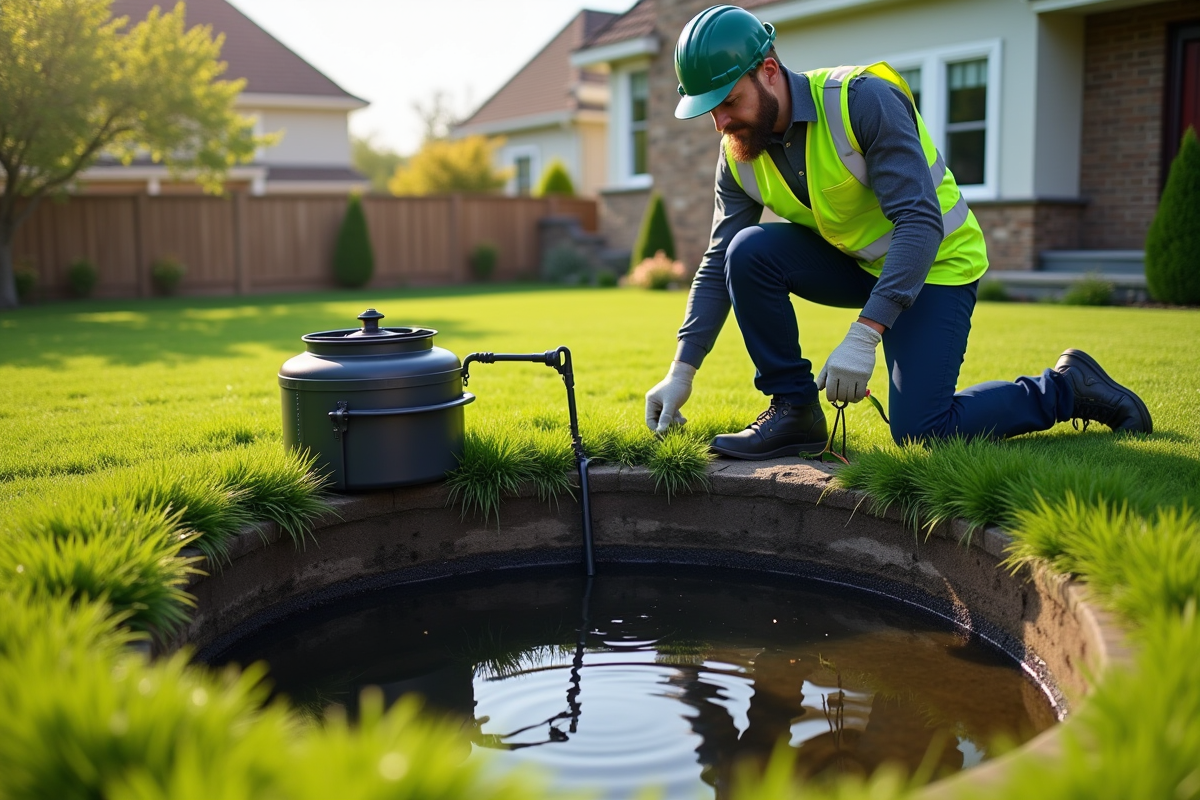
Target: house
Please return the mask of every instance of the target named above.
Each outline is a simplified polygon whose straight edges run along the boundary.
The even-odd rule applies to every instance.
[[[352,169],[348,120],[349,112],[367,106],[367,102],[346,92],[231,5],[227,0],[187,0],[186,26],[211,25],[214,33],[226,36],[220,58],[227,63],[226,79],[245,79],[247,84],[235,103],[238,113],[255,118],[257,133],[282,132],[282,137],[276,145],[262,149],[253,162],[230,169],[228,180],[230,187],[244,186],[252,194],[340,194],[367,187],[367,179]],[[184,181],[172,181],[165,166],[140,159],[127,166],[104,160],[80,175],[78,191],[89,194],[140,191],[156,194],[199,192],[197,185]],[[128,16],[130,26],[145,18],[154,5],[169,10],[173,4],[164,0],[113,0],[113,17]]]
[[[1064,251],[1085,251],[1097,266],[1124,260],[1137,263],[1169,166],[1187,124],[1200,128],[1200,6],[1193,0],[744,0],[738,3],[778,29],[776,48],[785,65],[799,71],[825,66],[888,61],[905,76],[918,99],[919,109],[985,231],[993,270],[1029,270],[1044,266]],[[720,140],[708,119],[676,120],[672,114],[678,99],[672,53],[680,29],[712,0],[643,0],[573,53],[571,63],[582,69],[608,68],[610,91],[608,179],[601,193],[601,229],[615,245],[631,243],[651,188],[664,195],[682,259],[696,265],[707,244],[711,221],[713,170]]]
[[[453,136],[459,138],[471,135],[503,136],[505,143],[497,152],[498,168],[510,171],[507,195],[528,195],[537,184],[543,170],[554,157],[564,162],[578,194],[593,197],[606,182],[608,79],[604,65],[582,68],[571,65],[571,52],[612,23],[620,15],[584,9],[517,73],[469,117],[454,127]]]

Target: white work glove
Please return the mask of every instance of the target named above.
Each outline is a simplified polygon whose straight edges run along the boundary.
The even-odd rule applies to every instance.
[[[665,434],[671,422],[682,424],[687,420],[678,412],[689,398],[692,388],[693,379],[697,371],[695,367],[681,361],[673,361],[666,377],[646,393],[646,423],[651,430],[658,434]]]
[[[856,403],[865,397],[868,383],[875,365],[876,349],[882,338],[881,334],[865,324],[855,321],[843,341],[830,355],[817,378],[817,389],[825,389],[827,400]]]

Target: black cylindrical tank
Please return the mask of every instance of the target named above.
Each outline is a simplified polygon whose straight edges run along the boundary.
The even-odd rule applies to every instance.
[[[289,359],[280,370],[284,446],[314,454],[317,468],[330,475],[332,487],[340,491],[355,491],[417,484],[441,479],[459,464],[464,438],[464,406],[474,400],[474,395],[462,391],[461,366],[457,355],[432,344],[436,330],[417,327],[379,327],[383,315],[371,308],[359,315],[364,327],[305,334],[306,352]]]

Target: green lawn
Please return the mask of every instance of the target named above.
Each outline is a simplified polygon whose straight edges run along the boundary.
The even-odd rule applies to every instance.
[[[696,461],[708,435],[748,423],[765,405],[733,321],[700,373],[684,431],[658,443],[643,426],[642,394],[667,370],[686,296],[628,290],[565,290],[525,285],[471,289],[59,304],[0,314],[0,629],[0,797],[325,797],[536,798],[544,795],[524,777],[503,779],[460,767],[451,729],[414,719],[412,703],[382,713],[378,696],[366,697],[362,724],[353,731],[334,715],[319,727],[278,705],[265,709],[259,672],[217,675],[187,665],[187,653],[148,663],[124,649],[132,628],[167,630],[186,617],[184,544],[195,542],[219,556],[223,539],[248,518],[275,518],[298,536],[320,503],[298,460],[280,458],[278,366],[302,349],[301,333],[351,325],[362,308],[375,305],[393,323],[439,328],[438,344],[462,356],[474,350],[538,352],[565,343],[574,354],[584,441],[595,454],[670,470]],[[1135,668],[1108,676],[1065,733],[1062,754],[1050,763],[1024,758],[1002,784],[979,788],[979,797],[1200,798],[1200,614],[1200,361],[1196,311],[981,304],[960,385],[1039,372],[1066,347],[1083,348],[1144,397],[1155,418],[1154,435],[1116,437],[1102,428],[1077,433],[1069,424],[1011,441],[896,448],[872,408],[849,409],[852,466],[838,473],[843,484],[865,490],[878,505],[897,504],[918,524],[949,516],[1005,524],[1015,535],[1013,562],[1041,561],[1084,580],[1129,622],[1139,658]],[[474,368],[470,388],[480,399],[468,409],[468,488],[491,485],[516,463],[549,487],[565,473],[566,414],[561,381],[553,371],[529,363]],[[740,800],[792,797],[897,798],[907,793],[907,779],[890,772],[834,790],[796,786],[781,760],[734,794]],[[855,312],[796,303],[807,354],[819,365],[844,333]],[[880,362],[872,388],[886,401],[886,379]]]
[[[386,324],[421,324],[440,330],[436,343],[462,356],[474,350],[538,352],[564,343],[573,350],[585,441],[615,427],[642,438],[643,393],[666,373],[686,298],[683,293],[502,287],[488,290],[416,290],[261,297],[77,303],[28,308],[0,316],[0,435],[7,444],[0,453],[0,503],[107,470],[243,447],[276,448],[279,441],[278,366],[304,348],[298,337],[306,332],[357,325],[356,314],[371,304],[387,315]],[[1079,435],[1067,424],[1002,445],[1133,473],[1162,502],[1174,504],[1186,497],[1200,507],[1200,348],[1195,347],[1200,314],[1193,311],[980,304],[960,384],[1040,372],[1068,345],[1088,350],[1115,376],[1140,391],[1155,417],[1155,434],[1147,440],[1118,439],[1095,429]],[[505,364],[475,368],[470,389],[480,397],[467,411],[468,427],[479,432],[522,431],[565,424],[565,401],[557,374],[535,365]],[[753,369],[732,318],[700,373],[685,415],[704,431],[743,426],[766,405],[752,385]],[[839,341],[855,313],[796,302],[806,352],[818,366]],[[882,421],[864,404],[849,410],[851,448],[858,450],[890,441]],[[872,389],[886,401],[885,371],[880,358]]]

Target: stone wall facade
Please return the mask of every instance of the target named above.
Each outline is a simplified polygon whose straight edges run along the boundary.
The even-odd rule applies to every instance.
[[[1141,249],[1158,204],[1162,171],[1164,99],[1169,24],[1200,18],[1200,8],[1195,0],[1174,0],[1163,3],[1088,16],[1086,22],[1082,152],[1081,157],[1081,194],[1090,201],[1082,221],[1082,245],[1084,249]]]
[[[697,266],[708,245],[712,222],[715,172],[720,146],[720,137],[708,116],[681,121],[674,117],[674,110],[679,100],[673,57],[674,46],[680,31],[693,16],[713,4],[710,0],[654,0],[657,5],[657,31],[663,46],[650,67],[649,130],[648,160],[654,179],[654,187],[664,198],[676,241],[677,257],[690,269]]]
[[[650,196],[650,189],[644,190],[632,190],[602,191],[598,199],[600,223],[600,230],[609,249],[631,251]],[[678,228],[674,228],[676,238],[680,235]]]

